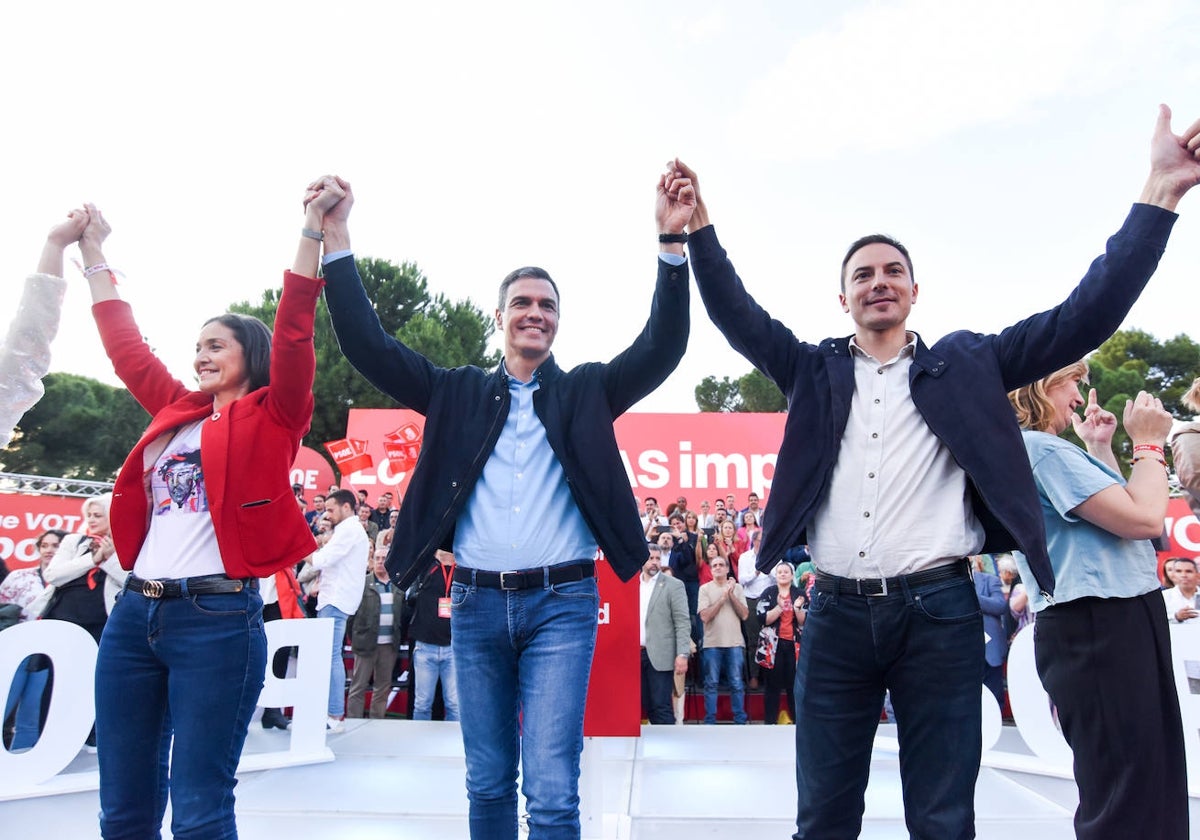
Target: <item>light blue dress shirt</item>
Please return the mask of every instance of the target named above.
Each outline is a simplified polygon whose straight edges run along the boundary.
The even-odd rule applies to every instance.
[[[533,406],[533,396],[540,386],[537,376],[525,384],[509,374],[510,407],[502,432],[456,525],[454,548],[455,560],[464,567],[498,572],[542,567],[574,561],[591,561],[597,553],[597,543],[572,497],[561,464],[547,440],[545,429]]]

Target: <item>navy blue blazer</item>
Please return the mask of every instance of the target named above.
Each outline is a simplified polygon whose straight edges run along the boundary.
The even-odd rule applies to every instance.
[[[385,566],[394,582],[403,590],[417,577],[436,548],[451,550],[455,525],[501,433],[511,403],[506,375],[500,370],[490,372],[474,366],[440,368],[384,331],[363,287],[352,257],[346,256],[325,266],[326,299],[339,345],[346,358],[380,391],[426,417],[422,448],[400,508],[396,529],[405,538],[392,540]],[[676,367],[686,348],[690,325],[688,265],[672,266],[658,258],[658,276],[648,321],[633,343],[608,363],[587,363],[564,372],[551,357],[535,371],[540,385],[533,398],[534,408],[546,430],[548,441],[562,466],[574,500],[609,563],[623,581],[638,574],[646,558],[646,540],[615,437],[612,421],[660,385]]]
[[[968,475],[974,511],[986,531],[983,553],[1022,550],[1043,592],[1053,593],[1054,576],[1047,553],[1043,520],[1032,474],[1007,393],[1081,359],[1114,333],[1157,266],[1177,215],[1152,205],[1135,204],[1123,225],[1066,300],[1050,310],[1035,314],[993,335],[956,331],[929,346],[919,339],[910,371],[910,391],[917,410]],[[799,341],[785,325],[771,317],[746,291],[710,225],[688,236],[693,271],[708,314],[733,347],[785,392],[788,412],[769,502],[772,515],[766,520],[757,567],[767,572],[789,548],[807,542],[806,529],[826,493],[848,417],[855,385],[848,337],[826,339],[817,346]]]

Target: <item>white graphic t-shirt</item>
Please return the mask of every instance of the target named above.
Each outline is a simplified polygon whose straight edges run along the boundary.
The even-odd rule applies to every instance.
[[[204,420],[179,428],[150,472],[150,484],[153,507],[149,530],[134,567],[134,574],[145,579],[190,577],[224,572],[209,509],[200,454],[201,431]]]

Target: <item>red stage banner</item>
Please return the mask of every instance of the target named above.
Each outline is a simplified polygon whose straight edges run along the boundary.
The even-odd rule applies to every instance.
[[[56,529],[71,532],[84,531],[82,511],[83,498],[52,495],[33,495],[6,493],[0,495],[0,560],[4,561],[10,570],[37,565],[38,557],[35,541],[45,530]]]
[[[734,495],[738,506],[744,509],[748,492],[754,491],[767,504],[784,422],[784,414],[715,413],[691,414],[625,414],[615,422],[616,437],[633,495],[640,497],[655,496],[663,509],[680,494],[687,497],[690,509],[699,510],[699,502]],[[407,409],[354,409],[349,412],[347,438],[366,441],[365,453],[372,457],[371,465],[355,471],[343,470],[343,486],[356,490],[367,490],[371,501],[386,490],[402,497],[422,441],[425,417]],[[402,444],[407,447],[403,453],[397,450]]]
[[[599,603],[597,636],[585,711],[584,731],[586,736],[631,737],[639,735],[641,716],[640,704],[639,587],[637,579],[623,584],[606,561],[597,564]]]

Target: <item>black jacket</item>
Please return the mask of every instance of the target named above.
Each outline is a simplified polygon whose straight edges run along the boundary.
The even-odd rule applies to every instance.
[[[384,331],[361,283],[353,258],[346,256],[325,266],[326,299],[340,347],[349,361],[379,390],[426,418],[422,448],[402,504],[396,528],[406,538],[393,540],[386,564],[394,583],[406,589],[424,568],[418,561],[431,556],[436,548],[451,550],[455,525],[503,428],[510,402],[506,375],[500,370],[489,372],[476,367],[440,368]],[[612,426],[614,420],[661,384],[677,365],[686,348],[689,329],[689,275],[687,265],[674,267],[658,259],[658,276],[649,319],[632,345],[607,363],[586,363],[564,372],[551,357],[535,372],[540,384],[532,402],[562,467],[574,500],[609,563],[623,581],[637,574],[646,559],[646,541]]]

